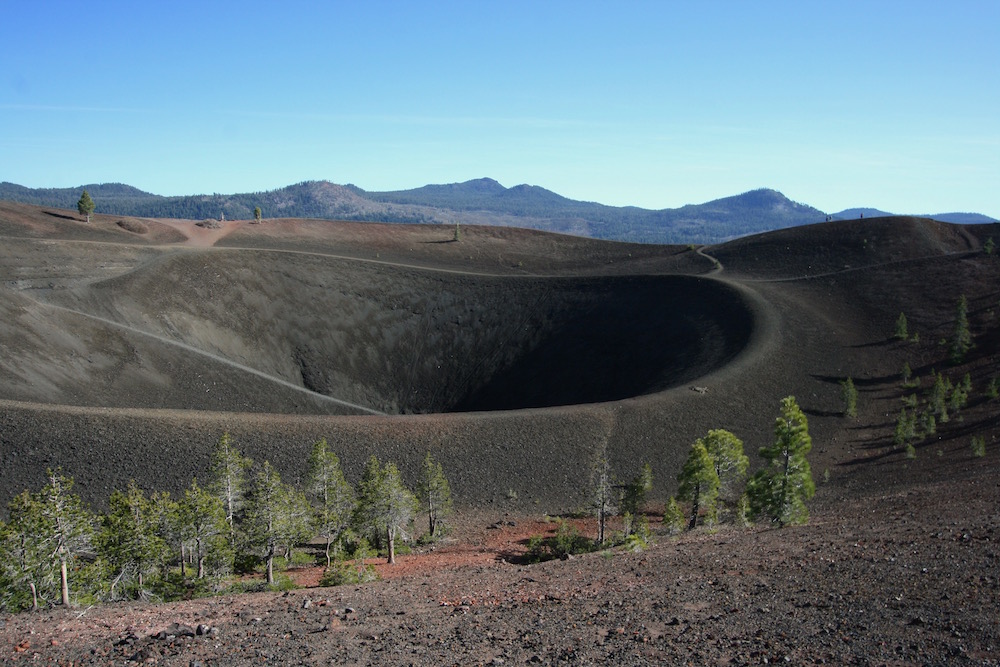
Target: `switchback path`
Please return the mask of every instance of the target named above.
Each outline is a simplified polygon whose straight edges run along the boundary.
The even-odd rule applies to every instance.
[[[158,342],[177,347],[191,353],[204,357],[285,387],[320,400],[326,401],[367,414],[384,416],[387,414],[371,408],[315,392],[293,383],[258,370],[251,367],[179,341],[175,340],[106,318],[70,308],[36,300],[35,303],[42,306],[86,318],[110,326],[153,339]]]

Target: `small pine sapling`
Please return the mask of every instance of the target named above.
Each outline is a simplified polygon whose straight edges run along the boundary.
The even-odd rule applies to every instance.
[[[684,531],[685,521],[684,515],[675,497],[671,497],[668,501],[665,508],[663,519],[663,524],[668,533],[673,535]]]
[[[990,378],[985,391],[985,395],[988,399],[993,400],[1000,398],[1000,380],[996,375]]]
[[[908,340],[908,322],[905,314],[901,312],[896,321],[894,337],[903,341]]]
[[[904,362],[902,373],[902,386],[905,388],[911,388],[919,386],[919,379],[914,378],[911,367],[908,362]]]
[[[956,308],[956,313],[954,331],[949,350],[949,355],[952,362],[957,364],[963,362],[967,353],[973,346],[968,317],[968,305],[965,295],[961,295]]]
[[[843,415],[848,418],[857,418],[857,407],[858,393],[851,377],[847,377],[841,384],[841,391],[844,404]]]

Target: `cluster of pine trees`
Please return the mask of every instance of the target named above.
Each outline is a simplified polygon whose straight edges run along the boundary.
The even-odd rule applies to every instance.
[[[258,466],[242,455],[226,433],[215,446],[206,485],[194,479],[179,499],[161,491],[147,496],[135,483],[110,495],[107,514],[94,516],[72,490],[72,480],[55,471],[49,471],[46,485],[39,492],[24,491],[9,503],[9,521],[0,524],[0,607],[11,611],[58,603],[69,605],[73,596],[108,600],[145,597],[172,598],[222,590],[227,574],[264,569],[267,585],[275,585],[275,559],[291,560],[293,548],[318,538],[328,570],[336,557],[368,553],[369,544],[384,549],[390,563],[394,562],[397,541],[409,538],[416,515],[422,511],[428,517],[428,538],[440,537],[452,508],[450,488],[440,464],[426,455],[415,494],[406,487],[395,464],[382,464],[372,455],[355,490],[345,479],[338,458],[323,439],[313,445],[304,489],[284,483],[269,461]]]
[[[668,500],[663,523],[674,530],[693,529],[701,523],[714,524],[720,520],[720,510],[733,511],[738,522],[767,521],[780,525],[803,523],[809,519],[805,502],[815,494],[815,486],[806,454],[812,449],[807,420],[793,396],[788,396],[781,401],[781,413],[774,423],[775,442],[760,449],[759,454],[766,465],[753,476],[745,481],[749,460],[745,454],[742,440],[729,431],[717,429],[696,440],[678,477],[679,486],[676,497]],[[682,510],[681,503],[687,503],[687,514]]]

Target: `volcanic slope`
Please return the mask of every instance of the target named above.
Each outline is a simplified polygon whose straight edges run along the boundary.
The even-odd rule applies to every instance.
[[[701,249],[614,244],[524,231],[463,226],[457,242],[451,228],[282,220],[205,229],[192,223],[97,216],[89,226],[69,212],[0,203],[0,351],[0,496],[40,487],[45,468],[61,466],[96,510],[133,478],[146,489],[182,490],[194,476],[205,477],[210,450],[224,430],[256,461],[269,460],[288,481],[301,481],[311,443],[327,437],[354,482],[369,454],[397,462],[410,483],[426,451],[442,462],[458,505],[455,543],[406,557],[379,584],[157,604],[141,603],[0,617],[0,656],[60,663],[248,664],[264,660],[308,664],[762,664],[998,664],[1000,597],[997,581],[1000,487],[1000,403],[986,392],[1000,362],[1000,260],[985,251],[1000,225],[956,226],[911,217],[840,222],[777,232]],[[808,414],[817,491],[808,526],[703,529],[667,539],[656,521],[693,440],[712,428],[728,428],[744,439],[749,454],[771,441],[778,401],[793,393]],[[650,514],[657,540],[643,553],[594,554],[535,566],[519,565],[530,531],[552,530],[536,517],[585,508],[591,465],[605,455],[619,479],[630,479],[645,461],[654,467]],[[893,443],[892,431],[904,395],[925,401],[934,372],[972,380],[968,405],[917,445],[914,460]],[[947,360],[957,300],[966,296],[974,347],[959,364]],[[859,390],[857,418],[843,418],[840,382],[850,375]],[[174,636],[177,622],[216,628],[207,637]],[[893,336],[900,312],[908,317],[907,341]],[[971,456],[973,435],[986,439],[985,457]],[[914,371],[911,386],[901,385],[904,364]]]
[[[132,219],[97,215],[89,226],[71,212],[0,203],[2,254],[0,411],[0,489],[4,499],[39,484],[46,468],[61,466],[87,501],[100,509],[110,492],[134,479],[146,488],[180,492],[194,476],[205,477],[210,449],[225,430],[253,460],[269,460],[288,480],[302,479],[309,447],[322,436],[332,442],[353,481],[371,453],[396,462],[410,481],[427,450],[443,462],[460,507],[556,513],[584,507],[590,467],[598,456],[607,456],[619,478],[630,478],[645,461],[654,466],[654,501],[667,498],[690,443],[711,428],[728,428],[744,438],[750,453],[768,441],[780,398],[793,393],[810,416],[814,470],[850,470],[867,456],[892,456],[886,434],[896,410],[895,380],[905,362],[926,372],[939,361],[958,294],[969,296],[980,342],[968,366],[976,386],[985,386],[992,364],[996,261],[980,250],[992,226],[963,227],[910,218],[842,222],[777,232],[704,249],[610,243],[522,230],[463,226],[456,242],[453,227],[335,223],[311,220],[231,221],[211,230],[189,221]],[[850,374],[861,388],[863,417],[855,423],[841,418],[839,381]],[[920,344],[903,344],[890,338],[900,310],[923,335]]]

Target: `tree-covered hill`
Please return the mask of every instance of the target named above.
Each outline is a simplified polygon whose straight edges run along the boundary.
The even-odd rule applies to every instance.
[[[83,189],[87,189],[97,206],[96,213],[145,217],[196,219],[250,219],[259,205],[265,218],[312,218],[388,222],[444,224],[463,223],[521,227],[574,234],[609,240],[667,244],[716,243],[746,235],[823,221],[828,215],[810,206],[794,202],[776,190],[760,189],[700,204],[693,204],[674,209],[651,210],[634,207],[617,207],[569,199],[541,187],[523,184],[508,188],[487,177],[460,183],[426,186],[405,191],[369,192],[352,185],[340,185],[324,181],[309,181],[266,192],[161,197],[120,183],[86,185],[74,188],[32,189],[10,183],[0,183],[0,199],[45,206],[74,209]],[[991,222],[990,218],[977,214],[948,214],[934,217],[951,222]],[[850,218],[875,209],[848,209],[833,217]]]

